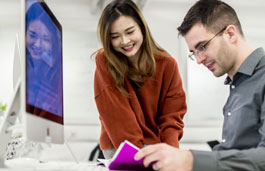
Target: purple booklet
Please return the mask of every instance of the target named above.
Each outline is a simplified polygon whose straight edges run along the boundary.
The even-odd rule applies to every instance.
[[[109,170],[152,170],[152,167],[145,168],[143,164],[143,159],[142,159],[138,161],[134,160],[134,155],[140,150],[136,146],[129,142],[130,141],[125,140],[125,141],[121,143],[119,147],[115,153],[112,159],[107,160],[103,159],[98,159],[99,162],[105,166],[108,167]]]

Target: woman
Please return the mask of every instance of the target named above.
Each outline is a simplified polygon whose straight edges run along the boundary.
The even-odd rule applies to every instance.
[[[95,98],[96,104],[100,115],[101,127],[100,146],[103,151],[105,158],[111,158],[121,142],[126,139],[140,148],[146,145],[164,142],[177,147],[179,146],[179,140],[182,136],[184,124],[182,120],[186,110],[185,94],[182,87],[182,82],[179,73],[176,61],[167,52],[157,45],[152,37],[148,27],[138,7],[130,0],[115,0],[108,4],[104,9],[98,24],[98,31],[103,48],[97,52],[96,59],[96,67],[94,84]]]

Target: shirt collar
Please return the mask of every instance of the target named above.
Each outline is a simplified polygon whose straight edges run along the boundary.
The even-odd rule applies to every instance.
[[[252,52],[242,64],[239,69],[235,75],[238,73],[240,73],[250,76],[252,75],[256,67],[261,59],[261,58],[265,56],[265,53],[263,48],[258,48]],[[230,84],[232,80],[231,80],[229,76],[227,76],[224,83],[225,85]]]
[[[255,50],[247,57],[247,58],[240,67],[238,71],[238,72],[251,76],[253,73],[257,65],[263,56],[265,56],[265,52],[264,52],[263,48],[259,48]]]

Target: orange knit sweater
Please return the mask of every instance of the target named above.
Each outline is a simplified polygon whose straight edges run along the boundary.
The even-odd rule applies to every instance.
[[[156,66],[156,71],[154,75],[145,81],[142,87],[135,91],[128,79],[125,80],[125,86],[131,97],[127,98],[119,92],[115,85],[114,79],[113,78],[108,71],[107,60],[104,55],[103,51],[99,51],[96,57],[96,68],[94,80],[94,91],[96,104],[99,112],[101,125],[100,146],[103,150],[114,148],[117,149],[120,143],[126,139],[140,148],[145,144],[153,144],[163,142],[178,147],[180,138],[182,137],[184,124],[182,120],[187,109],[186,106],[185,94],[182,85],[181,79],[175,59],[170,57],[155,56]]]

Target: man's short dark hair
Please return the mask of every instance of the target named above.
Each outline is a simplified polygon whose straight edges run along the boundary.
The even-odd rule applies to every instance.
[[[183,21],[181,25],[177,28],[179,32],[180,35],[185,36],[188,32],[195,24],[200,23],[208,30],[213,32],[217,32],[223,28],[229,25],[235,25],[236,27],[239,31],[242,36],[244,36],[241,26],[240,22],[234,9],[226,3],[219,0],[199,0],[190,8]]]

